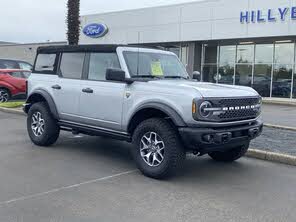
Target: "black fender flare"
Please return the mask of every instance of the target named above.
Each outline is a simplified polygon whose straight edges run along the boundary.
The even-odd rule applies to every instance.
[[[185,127],[187,126],[184,120],[183,119],[174,109],[167,105],[162,103],[156,102],[148,102],[150,103],[146,103],[138,107],[136,110],[131,116],[128,122],[128,127],[131,123],[131,121],[136,114],[140,111],[144,109],[150,108],[159,110],[166,114],[166,115],[170,117],[174,124],[178,127]]]
[[[59,120],[59,117],[56,105],[51,95],[46,91],[41,89],[37,89],[27,98],[26,103],[27,104],[30,106],[32,105],[32,102],[34,102],[34,96],[38,95],[39,96],[43,97],[44,99],[47,103],[49,107],[50,111],[55,119]],[[28,109],[24,111],[27,113],[28,113],[29,109]]]

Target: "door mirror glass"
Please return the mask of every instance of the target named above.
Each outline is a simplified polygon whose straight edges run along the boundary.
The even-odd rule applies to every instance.
[[[199,71],[194,71],[193,74],[193,79],[197,80],[198,81],[202,80],[201,79],[201,75]]]
[[[123,70],[119,69],[108,68],[106,71],[106,80],[111,81],[125,82],[126,78],[125,77],[125,72]]]

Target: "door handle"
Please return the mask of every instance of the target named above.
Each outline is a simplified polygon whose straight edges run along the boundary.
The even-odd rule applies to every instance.
[[[85,88],[81,90],[83,91],[81,92],[88,93],[93,93],[94,92],[93,89],[89,88]]]
[[[58,90],[60,90],[62,87],[59,85],[53,85],[52,88]]]

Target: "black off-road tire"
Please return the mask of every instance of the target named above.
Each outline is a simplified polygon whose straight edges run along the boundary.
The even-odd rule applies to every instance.
[[[42,146],[48,146],[52,145],[56,142],[58,138],[60,133],[60,129],[58,125],[56,120],[53,117],[49,109],[47,104],[44,102],[40,102],[32,105],[32,106],[29,110],[27,118],[27,129],[29,136],[31,140],[35,145]],[[32,117],[36,112],[40,112],[44,121],[44,130],[42,134],[43,135],[37,136],[35,135],[33,131],[31,126],[33,121]]]
[[[141,122],[135,130],[133,136],[133,145],[132,154],[135,161],[138,167],[143,174],[149,177],[157,179],[162,179],[167,178],[174,175],[182,165],[185,159],[186,154],[178,135],[177,131],[170,124],[167,120],[158,118],[152,118]],[[151,166],[146,163],[142,157],[140,150],[141,140],[144,135],[150,132],[154,132],[158,134],[161,138],[165,145],[162,163],[158,166]]]
[[[244,156],[247,152],[249,147],[249,143],[247,143],[240,146],[224,152],[213,152],[208,154],[213,160],[221,162],[232,162],[237,160]]]

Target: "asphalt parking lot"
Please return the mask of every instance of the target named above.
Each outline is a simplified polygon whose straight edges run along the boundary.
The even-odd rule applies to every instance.
[[[0,221],[11,222],[19,221],[32,222],[67,221],[71,222],[92,221],[215,221],[295,221],[296,189],[296,180],[295,167],[246,158],[234,164],[227,164],[215,163],[207,157],[197,158],[190,155],[182,172],[176,177],[166,181],[159,181],[150,179],[143,176],[137,171],[129,153],[130,145],[125,143],[102,138],[82,136],[74,136],[68,133],[63,133],[57,144],[49,148],[40,148],[33,145],[28,139],[25,128],[25,116],[10,114],[0,112]]]

